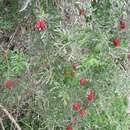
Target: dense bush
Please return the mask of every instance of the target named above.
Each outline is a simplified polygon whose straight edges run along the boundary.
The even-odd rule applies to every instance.
[[[37,14],[34,9],[36,3],[30,0],[30,4],[19,14],[19,19],[22,19],[21,13],[28,12],[32,17],[36,19],[33,25],[33,29],[27,35],[31,35],[29,43],[31,47],[26,54],[20,50],[14,51],[9,49],[5,52],[1,51],[0,64],[1,87],[0,92],[1,97],[0,100],[1,104],[6,107],[7,110],[14,115],[22,129],[27,130],[60,130],[64,129],[69,130],[129,130],[129,117],[126,111],[128,106],[128,101],[127,97],[129,93],[129,62],[128,58],[129,50],[129,27],[127,24],[127,15],[126,4],[124,0],[117,1],[115,0],[91,0],[93,1],[88,0],[84,2],[74,1],[59,1],[59,3],[55,5],[52,1],[45,2],[41,0],[40,10],[38,16],[33,16]],[[15,83],[15,87],[10,90],[4,82],[10,78]],[[13,127],[6,118],[3,121],[6,129]],[[11,21],[20,22],[14,20],[13,17],[6,16],[6,20],[2,14],[4,22],[8,22],[7,18]],[[6,30],[14,28],[10,24],[9,28],[3,26],[3,22],[0,22],[0,27]],[[3,115],[1,110],[0,114]]]

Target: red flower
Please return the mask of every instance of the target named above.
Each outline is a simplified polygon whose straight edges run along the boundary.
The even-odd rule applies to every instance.
[[[84,15],[84,11],[85,12],[83,8],[80,8],[79,10],[79,14],[80,16]]]
[[[73,105],[73,109],[77,111],[81,110],[80,109],[80,103],[74,103]]]
[[[70,123],[66,128],[66,130],[72,130],[72,125]]]
[[[15,85],[14,86],[14,81],[12,80],[6,80],[5,83],[5,87],[9,89],[12,89]]]
[[[87,97],[88,101],[93,101],[94,99],[94,94],[93,90],[89,90],[88,95],[87,93]]]
[[[86,114],[86,112],[82,109],[80,109],[79,114],[79,115],[82,119]]]
[[[122,31],[122,29],[126,29],[128,26],[127,22],[125,21],[120,21],[119,27]]]
[[[120,45],[120,40],[121,39],[117,38],[112,41],[114,46],[117,47],[121,46]]]
[[[40,19],[41,20],[38,20],[35,24],[35,28],[42,30],[44,30],[46,28],[46,24],[45,21]]]
[[[87,81],[85,78],[81,78],[80,81],[80,85],[82,86],[86,85]]]

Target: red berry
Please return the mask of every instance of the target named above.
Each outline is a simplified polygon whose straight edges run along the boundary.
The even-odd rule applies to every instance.
[[[120,40],[121,39],[117,38],[112,41],[114,46],[117,47],[121,46],[120,45]]]
[[[86,78],[81,78],[80,81],[80,85],[82,86],[86,85],[87,81]]]
[[[89,90],[88,95],[87,93],[87,97],[88,101],[93,101],[94,99],[94,94],[93,90]]]
[[[73,109],[77,111],[81,110],[80,109],[80,103],[74,103],[73,105]]]
[[[83,8],[80,8],[79,10],[79,14],[80,16],[84,15],[84,11],[85,12]]]
[[[120,21],[119,27],[122,31],[122,29],[126,29],[128,26],[127,22],[125,21]]]
[[[66,130],[72,130],[72,125],[70,123],[66,128]]]
[[[46,24],[45,21],[40,19],[41,20],[38,20],[35,24],[35,28],[42,30],[44,30],[46,28]]]
[[[14,81],[12,80],[6,80],[5,83],[5,87],[9,89],[10,89],[14,88],[15,84],[14,86]]]
[[[80,108],[79,115],[82,119],[86,114],[85,110],[81,109]]]

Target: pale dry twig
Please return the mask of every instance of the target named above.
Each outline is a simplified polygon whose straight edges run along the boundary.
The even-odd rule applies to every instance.
[[[8,117],[10,120],[15,126],[18,130],[22,130],[21,129],[19,125],[15,120],[11,114],[7,111],[5,107],[0,104],[0,107],[3,111]]]

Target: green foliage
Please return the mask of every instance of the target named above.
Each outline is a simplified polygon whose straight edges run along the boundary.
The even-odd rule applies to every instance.
[[[16,77],[23,75],[27,68],[27,56],[21,52],[17,52],[9,51],[3,55],[1,55],[0,60],[0,75],[2,79],[1,82],[1,86],[0,90],[2,94],[1,99],[0,97],[0,102],[12,104],[15,104],[17,101],[18,95],[20,95],[25,92],[28,86],[26,83],[25,85],[26,81],[22,81],[22,83],[18,84],[15,83],[17,82],[14,79],[18,78]],[[13,89],[11,90],[9,90],[5,87],[4,82],[9,79],[10,79],[14,80],[15,85]]]
[[[37,94],[36,101],[37,105],[34,107],[34,111],[38,110],[38,112],[45,120],[48,119],[46,123],[49,129],[52,126],[60,126],[60,124],[64,124],[62,121],[65,119],[69,123],[74,115],[78,115],[72,110],[71,106],[72,102],[81,101],[80,94],[82,94],[83,101],[86,98],[86,93],[89,88],[93,88],[97,96],[94,102],[97,106],[97,109],[101,110],[99,115],[94,109],[91,103],[86,110],[87,113],[88,110],[91,116],[86,116],[85,121],[79,120],[79,126],[82,126],[82,129],[84,129],[86,125],[85,124],[89,122],[88,127],[95,129],[117,129],[116,122],[120,121],[121,117],[125,118],[128,121],[125,117],[126,115],[125,110],[127,105],[122,100],[122,96],[118,98],[119,93],[115,96],[113,96],[114,92],[118,90],[119,79],[119,75],[123,72],[118,65],[115,64],[114,60],[108,57],[109,52],[104,52],[108,46],[104,46],[101,40],[102,39],[102,35],[96,33],[90,29],[82,28],[76,30],[76,27],[73,34],[73,29],[71,35],[67,34],[60,35],[62,42],[58,45],[66,45],[64,49],[68,52],[66,55],[61,54],[61,52],[57,53],[57,57],[53,58],[53,52],[55,55],[55,51],[57,47],[54,43],[51,44],[52,50],[49,56],[52,60],[49,62],[52,67],[51,69],[52,77],[53,82],[48,83],[48,88],[46,89],[42,87]],[[70,63],[69,58],[73,61],[69,56],[73,55],[78,62],[81,63],[76,71],[76,77],[72,77],[71,72],[73,70]],[[86,77],[90,80],[84,88],[80,88],[79,81],[81,77]],[[110,117],[106,117],[113,112],[118,111],[120,115],[119,116],[115,115],[112,118],[113,121],[110,124]],[[73,51],[73,46],[75,50],[75,46],[80,50],[77,56]],[[105,96],[111,99],[104,101],[103,98],[98,98],[98,94],[101,96]],[[103,107],[108,104],[111,104],[111,100],[115,98],[115,101],[113,101],[112,105],[106,107],[109,109],[107,110]],[[125,120],[125,126],[121,124],[121,128],[124,129],[128,127],[128,125]],[[82,53],[82,49],[86,48],[88,49],[88,53]],[[118,109],[118,105],[114,107],[117,102],[122,106]],[[46,50],[49,48],[50,51],[49,45],[46,45]],[[44,105],[42,108],[42,102],[44,99]],[[76,58],[80,57],[79,62]],[[75,130],[79,127],[76,125]],[[43,42],[43,44],[45,40],[45,36]],[[48,41],[48,44],[52,42]],[[121,109],[124,112],[120,112]],[[99,104],[103,102],[103,104]],[[59,38],[58,41],[59,43]],[[125,81],[120,81],[123,82]]]
[[[47,129],[56,130],[63,130],[72,120],[75,115],[79,118],[76,124],[73,128],[75,130],[83,130],[87,129],[102,130],[128,130],[129,123],[130,119],[126,113],[126,110],[128,105],[127,96],[122,94],[129,90],[129,80],[127,71],[123,69],[122,64],[123,63],[127,62],[126,58],[128,50],[126,46],[129,40],[128,39],[127,31],[122,32],[118,29],[117,25],[122,14],[122,8],[124,4],[123,0],[118,1],[114,0],[93,0],[92,3],[83,2],[83,7],[87,10],[85,16],[87,24],[83,26],[75,24],[67,30],[61,29],[61,19],[58,11],[49,0],[48,14],[44,11],[45,5],[44,1],[41,1],[41,15],[36,17],[38,18],[43,16],[47,25],[47,29],[41,31],[37,30],[35,34],[37,38],[32,49],[36,50],[31,56],[33,62],[30,67],[31,71],[31,83],[33,80],[33,85],[31,84],[31,89],[32,96],[28,106],[29,110],[19,117],[19,122],[22,128],[26,130],[38,129],[49,130]],[[0,67],[1,77],[8,78],[23,74],[27,68],[27,56],[21,52],[16,52],[9,51],[6,58],[0,57]],[[7,89],[3,88],[1,90],[4,94],[0,101],[4,101],[6,103],[11,102],[15,103],[17,95],[24,93],[29,85],[22,81],[21,88],[18,87],[11,91],[12,96]],[[75,102],[80,102],[87,114],[83,119],[79,117],[78,113],[72,109],[72,104]],[[95,97],[94,101],[90,102],[87,105],[83,103],[85,102],[87,97],[87,91],[92,88],[95,93]],[[113,38],[120,35],[121,41],[122,39],[120,48],[115,48],[111,42]],[[88,79],[87,84],[81,87],[80,84],[80,79],[84,77],[84,78]],[[73,63],[77,63],[78,66],[75,70],[72,66]],[[3,28],[6,24],[1,23]],[[125,87],[125,89],[121,89]]]
[[[9,51],[8,50],[7,55],[5,51],[5,55],[1,56],[0,61],[1,62],[0,67],[0,71],[3,76],[1,77],[12,77],[18,75],[16,76],[23,74],[21,73],[25,72],[27,65],[27,56],[21,52],[18,52]]]
[[[12,26],[12,22],[10,21],[4,20],[0,20],[0,28],[6,30],[11,30]]]
[[[121,96],[116,94],[111,97],[102,97],[100,94],[99,97],[104,99],[102,100],[104,101],[99,101],[95,107],[88,110],[87,111],[88,114],[86,119],[85,120],[90,128],[97,130],[113,130],[117,130],[128,129],[129,117],[126,113],[125,109],[127,108],[127,98],[125,96]]]
[[[0,23],[0,29],[11,31],[13,29],[13,25],[17,23],[16,22],[18,19],[18,15],[19,17],[18,12],[18,1],[16,0],[10,0],[12,1],[9,1],[5,2],[7,1],[4,2],[0,1],[0,18],[1,16]]]

